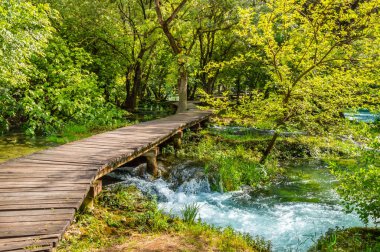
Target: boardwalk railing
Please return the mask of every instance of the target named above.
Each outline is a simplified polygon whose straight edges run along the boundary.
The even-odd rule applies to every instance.
[[[126,163],[154,148],[177,134],[184,129],[191,127],[208,119],[211,114],[210,112],[193,109],[186,112],[160,119],[122,128],[93,136],[88,138],[38,152],[28,156],[16,159],[0,164],[0,251],[50,251],[55,247],[74,217],[75,211],[81,206],[93,183],[98,179]]]

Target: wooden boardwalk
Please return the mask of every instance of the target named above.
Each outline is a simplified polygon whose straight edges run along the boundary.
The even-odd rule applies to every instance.
[[[52,251],[73,219],[75,211],[79,208],[88,193],[93,182],[97,179],[139,156],[174,136],[178,131],[188,128],[205,120],[210,116],[210,112],[193,109],[187,112],[148,122],[122,128],[93,136],[88,138],[38,152],[28,156],[16,159],[0,164],[0,251]]]

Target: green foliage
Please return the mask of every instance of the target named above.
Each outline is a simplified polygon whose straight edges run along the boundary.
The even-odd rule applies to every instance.
[[[266,164],[259,164],[258,159],[260,155],[257,151],[250,149],[243,145],[243,141],[239,141],[233,142],[208,135],[207,131],[205,131],[202,138],[197,142],[194,141],[187,143],[185,151],[180,151],[178,155],[183,158],[190,158],[204,162],[206,165],[206,170],[210,175],[215,176],[218,182],[215,186],[217,190],[225,190],[230,191],[240,189],[241,186],[246,185],[254,187],[268,183],[273,179],[280,170],[275,160],[268,160]]]
[[[49,17],[52,12],[50,8],[46,5],[33,5],[29,2],[12,0],[5,0],[0,3],[0,103],[0,133],[10,128],[14,124],[13,120],[19,114],[22,107],[19,102],[25,90],[28,86],[28,81],[27,74],[34,69],[30,59],[33,54],[43,55],[43,51],[52,35],[54,30],[50,23]]]
[[[336,164],[331,164],[332,170],[339,180],[340,184],[338,188],[338,192],[342,196],[347,211],[349,212],[356,211],[364,222],[367,223],[372,220],[376,223],[378,223],[380,219],[380,182],[379,143],[378,140],[373,143],[373,150],[364,150],[363,155],[358,161],[352,165],[348,165],[348,167],[340,167]]]
[[[264,69],[263,73],[268,76],[264,86],[258,87],[249,94],[240,98],[238,104],[227,99],[206,97],[207,102],[217,108],[215,112],[233,122],[277,131],[264,153],[262,163],[272,150],[280,132],[297,131],[304,131],[311,134],[326,134],[341,130],[344,120],[342,113],[345,109],[363,107],[378,108],[379,93],[377,84],[379,75],[378,46],[379,14],[376,10],[379,1],[361,2],[355,5],[345,1],[303,1],[273,0],[248,8],[241,9],[239,25],[235,32],[246,43],[246,51],[242,52],[229,61],[219,65],[225,67],[231,65],[238,69],[244,69],[251,62],[261,62],[258,66]]]
[[[114,123],[115,120],[119,119],[123,116],[123,112],[119,111],[111,104],[107,104],[102,96],[102,91],[97,84],[96,76],[90,73],[85,69],[91,62],[91,56],[82,49],[69,47],[65,41],[59,37],[55,37],[49,44],[44,57],[34,56],[32,61],[35,65],[37,70],[29,77],[32,84],[26,92],[21,102],[23,109],[23,113],[26,118],[25,127],[28,133],[32,134],[37,131],[42,132],[51,132],[63,126],[65,123],[72,122],[87,124],[95,120],[98,125],[105,125]]]
[[[380,250],[380,230],[373,228],[353,228],[345,229],[338,228],[334,229],[330,229],[325,235],[318,239],[312,247],[307,251],[312,252],[331,252],[335,251],[354,252],[360,251],[367,252],[374,252]]]
[[[98,85],[97,76],[87,70],[92,61],[91,55],[82,49],[71,45],[57,34],[52,26],[52,22],[58,27],[60,23],[57,12],[52,10],[45,4],[32,4],[28,2],[7,0],[1,3],[0,8],[1,45],[0,76],[0,131],[3,132],[16,127],[22,127],[28,135],[32,135],[36,133],[51,133],[61,128],[67,123],[88,124],[95,122],[99,125],[105,125],[114,124],[116,120],[120,120],[124,114],[114,106],[106,102],[103,96],[103,91]]]
[[[183,218],[184,222],[189,223],[194,223],[196,219],[196,218],[199,213],[200,206],[199,205],[195,203],[191,203],[184,206],[184,207],[181,211]]]

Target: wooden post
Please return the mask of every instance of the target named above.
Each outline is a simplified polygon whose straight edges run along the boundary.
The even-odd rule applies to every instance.
[[[103,180],[99,179],[95,181],[94,181],[90,188],[90,189],[84,201],[83,200],[82,208],[88,208],[92,209],[94,206],[94,201],[95,197],[101,193],[102,189],[102,181]]]
[[[158,170],[157,157],[159,153],[159,148],[157,147],[155,147],[144,154],[143,155],[145,158],[146,156],[147,164],[147,172],[155,177],[159,176],[158,175]]]
[[[183,135],[183,131],[178,131],[173,137],[173,141],[175,150],[177,150],[181,148],[182,141]]]
[[[200,124],[199,122],[195,124],[192,128],[195,132],[197,132],[201,131],[202,127],[201,122]]]

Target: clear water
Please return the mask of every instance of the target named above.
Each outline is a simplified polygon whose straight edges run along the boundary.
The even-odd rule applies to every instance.
[[[45,149],[49,147],[54,146],[54,144],[48,142],[45,137],[28,137],[22,133],[9,133],[6,135],[0,135],[0,163],[4,162],[7,160],[23,156]]]
[[[272,242],[273,251],[305,251],[324,233],[330,228],[341,227],[364,226],[356,214],[346,214],[339,204],[339,197],[333,189],[335,183],[334,179],[320,162],[303,161],[295,164],[289,165],[287,174],[289,179],[277,185],[273,185],[265,190],[253,193],[242,191],[227,193],[212,192],[206,178],[198,174],[190,164],[179,167],[175,173],[181,173],[185,179],[180,185],[172,177],[167,180],[160,179],[152,181],[119,174],[115,175],[122,179],[124,184],[135,185],[147,194],[157,195],[160,209],[174,215],[181,216],[181,211],[188,203],[197,203],[200,207],[199,218],[208,223],[223,227],[231,226],[236,230],[256,236],[260,236]]]
[[[373,123],[377,120],[380,120],[380,115],[378,114],[374,114],[364,110],[365,111],[359,111],[356,113],[344,113],[345,118],[346,118],[351,121],[356,121],[360,122]]]

